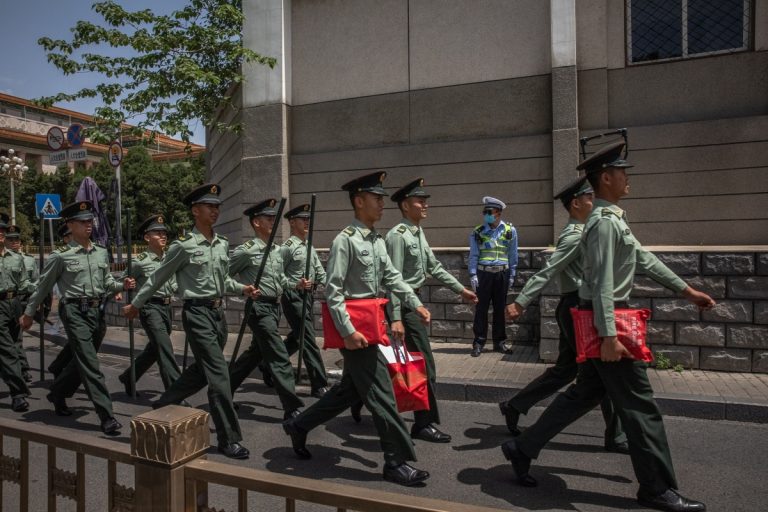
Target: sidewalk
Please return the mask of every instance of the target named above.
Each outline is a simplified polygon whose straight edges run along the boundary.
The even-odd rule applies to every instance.
[[[710,419],[768,423],[768,374],[719,372],[696,370],[673,371],[649,369],[648,374],[655,392],[656,399],[665,415]],[[432,345],[439,379],[438,395],[441,400],[496,402],[507,399],[551,365],[538,362],[538,349],[533,346],[516,346],[510,354],[501,354],[487,351],[477,358],[469,357],[470,348],[467,344],[437,343]],[[100,352],[104,355],[128,357],[128,328],[110,327]],[[326,367],[332,377],[340,378],[342,358],[336,350],[322,351]],[[184,347],[184,333],[174,330],[172,337],[174,348],[180,363]],[[38,346],[38,333],[36,324],[25,337],[25,348],[35,350]],[[135,332],[136,355],[147,341],[142,331],[138,328]],[[224,352],[228,360],[236,344],[236,334],[230,334]],[[59,346],[66,342],[65,337],[46,332],[46,340]],[[251,341],[251,335],[247,331],[240,348],[241,354]],[[28,356],[33,367],[37,366],[37,352]]]

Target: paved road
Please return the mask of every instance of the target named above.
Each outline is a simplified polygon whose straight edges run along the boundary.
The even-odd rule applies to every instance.
[[[577,510],[581,511],[640,510],[633,498],[637,488],[628,457],[602,451],[602,420],[598,413],[591,413],[558,437],[542,455],[533,470],[541,485],[538,489],[521,488],[512,483],[512,473],[498,447],[507,437],[495,404],[445,401],[440,404],[445,430],[455,437],[450,445],[435,445],[417,441],[418,467],[429,470],[433,475],[424,488],[406,489],[381,481],[382,462],[370,415],[358,426],[347,416],[341,416],[310,434],[309,447],[315,457],[309,461],[297,460],[279,426],[282,414],[275,394],[256,379],[248,381],[237,398],[242,405],[240,413],[246,446],[251,450],[252,458],[235,464],[283,473],[403,493],[484,505],[509,510]],[[746,511],[763,510],[768,499],[764,476],[768,460],[768,425],[669,417],[666,423],[681,488],[685,494],[707,502],[709,510]],[[77,413],[70,418],[56,418],[44,398],[48,381],[33,388],[32,410],[20,417],[24,420],[82,430],[97,437],[101,435],[91,406],[84,394],[78,394],[70,403]],[[116,377],[127,361],[118,356],[101,356],[119,419],[126,427],[116,442],[128,442],[129,417],[146,409],[156,393],[144,390],[138,402],[132,402],[122,391]],[[103,484],[104,464],[89,460],[88,510],[104,510],[105,490]],[[46,478],[34,470],[44,468],[45,451],[32,444],[33,467],[32,510],[43,510]],[[211,488],[211,505],[224,510],[236,510],[235,493],[229,489]],[[280,510],[276,501],[252,496],[253,510]],[[15,488],[5,484],[4,502],[7,510],[17,510]],[[139,383],[139,390],[161,389],[158,376],[152,373]],[[8,408],[8,395],[0,395],[0,415],[14,417]],[[132,486],[131,468],[120,468],[121,482]],[[71,454],[59,454],[59,466],[74,464]],[[193,405],[204,405],[207,399],[203,392],[192,398]],[[15,440],[5,439],[5,453],[14,453]],[[536,408],[522,423],[527,424],[541,412]],[[213,451],[209,457],[213,460],[227,460]],[[316,508],[298,507],[302,511]]]

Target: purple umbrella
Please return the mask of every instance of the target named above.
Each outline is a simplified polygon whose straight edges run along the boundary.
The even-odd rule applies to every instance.
[[[94,223],[92,237],[95,242],[106,247],[108,243],[108,222],[105,213],[100,204],[106,197],[102,191],[91,177],[86,177],[82,181],[75,198],[76,201],[89,201],[93,204],[94,214]]]

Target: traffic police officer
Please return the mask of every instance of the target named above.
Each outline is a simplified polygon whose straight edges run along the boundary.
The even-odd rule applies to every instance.
[[[278,331],[280,315],[279,303],[282,294],[287,285],[280,248],[275,244],[270,249],[258,287],[260,295],[253,303],[247,319],[253,333],[251,346],[240,355],[230,369],[231,388],[233,394],[252,371],[263,361],[266,365],[266,369],[273,378],[274,387],[281,401],[285,418],[296,416],[300,407],[304,405],[303,401],[296,395],[294,374],[288,351]],[[271,197],[245,210],[243,214],[248,217],[256,236],[252,239],[237,247],[233,253],[229,265],[229,276],[239,275],[243,282],[254,283],[266,251],[267,242],[273,229],[276,215],[276,200]]]
[[[31,290],[28,274],[25,268],[23,257],[18,253],[6,248],[5,243],[8,228],[8,216],[3,213],[0,217],[0,376],[8,387],[12,400],[12,410],[16,412],[23,412],[28,410],[29,405],[26,398],[30,393],[23,376],[21,356],[22,352],[19,348],[18,340],[19,334],[19,294],[28,294]]]
[[[420,222],[426,218],[428,209],[427,200],[430,196],[423,187],[424,182],[423,178],[418,178],[395,192],[391,197],[401,211],[403,219],[386,234],[387,251],[394,267],[402,273],[403,279],[417,294],[426,281],[428,275],[436,279],[466,300],[477,304],[477,297],[474,292],[465,288],[457,279],[446,270],[435,256],[426,239]],[[428,379],[429,410],[414,411],[414,423],[411,429],[411,437],[428,441],[441,443],[451,441],[451,436],[438,430],[435,424],[441,424],[435,392],[436,380],[436,368],[427,330],[414,310],[402,304],[396,294],[389,294],[388,314],[392,335],[399,340],[404,339],[408,350],[420,352],[426,360]]]
[[[607,392],[626,431],[631,459],[639,485],[638,502],[645,507],[670,511],[705,511],[704,504],[683,497],[679,493],[661,414],[653,397],[653,392],[646,373],[647,364],[630,358],[628,350],[617,340],[614,312],[615,307],[625,307],[631,292],[636,268],[667,288],[679,293],[702,309],[709,309],[715,304],[711,297],[690,287],[652,254],[644,249],[632,233],[624,211],[618,205],[619,200],[630,192],[626,169],[631,166],[621,157],[624,141],[604,147],[578,166],[585,171],[596,196],[593,210],[586,222],[580,244],[583,258],[583,280],[579,290],[580,308],[593,310],[594,325],[601,340],[600,359],[590,359],[580,366],[576,382],[550,405],[535,424],[502,447],[505,457],[511,461],[520,483],[527,486],[536,486],[536,480],[528,474],[531,459],[536,458],[547,441],[602,401]]]
[[[377,172],[352,180],[341,187],[348,192],[355,212],[355,220],[333,240],[327,268],[326,299],[335,327],[344,339],[345,348],[341,350],[344,362],[342,379],[314,404],[307,408],[297,417],[285,421],[282,426],[291,437],[293,449],[300,458],[310,458],[311,454],[305,447],[307,432],[336,416],[360,399],[372,413],[385,458],[383,479],[407,486],[420,484],[429,477],[429,473],[412,467],[406,461],[416,460],[414,446],[407,429],[398,413],[385,359],[376,345],[369,345],[365,337],[355,329],[346,310],[344,299],[374,298],[380,295],[384,286],[397,295],[427,324],[431,316],[392,264],[387,254],[384,239],[375,231],[374,224],[382,218],[385,192],[382,183],[387,173]]]
[[[11,250],[22,256],[27,274],[31,287],[30,291],[21,293],[18,298],[20,308],[19,314],[23,311],[26,306],[29,296],[39,278],[39,270],[34,257],[24,253],[21,249],[21,235],[19,227],[14,225],[9,225],[6,232],[5,244],[6,248]],[[23,347],[23,332],[17,324],[16,329],[18,354],[22,369],[22,375],[25,381],[29,383],[33,380],[30,365],[26,356],[26,352]]]
[[[110,271],[107,249],[90,242],[94,215],[90,201],[81,201],[69,205],[62,209],[61,214],[72,233],[72,239],[68,245],[55,249],[46,262],[44,271],[20,321],[22,327],[27,330],[32,323],[32,316],[39,305],[51,291],[54,285],[58,285],[61,295],[61,310],[72,358],[55,379],[47,398],[53,404],[57,415],[68,416],[72,414],[66,404],[66,398],[72,397],[82,381],[88,395],[93,402],[101,423],[101,430],[108,435],[117,435],[122,426],[113,416],[112,404],[103,374],[100,370],[97,351],[102,337],[103,314],[100,309],[102,299],[106,294],[134,288],[134,279],[127,278],[120,282],[116,281]]]
[[[507,315],[510,320],[517,320],[525,309],[549,282],[558,277],[561,297],[556,310],[556,317],[560,333],[558,358],[555,365],[546,369],[543,374],[532,381],[512,398],[499,404],[501,412],[505,417],[508,429],[514,435],[521,434],[517,426],[520,414],[527,414],[531,407],[573,381],[577,373],[575,334],[570,309],[578,306],[578,289],[581,283],[582,270],[580,241],[585,222],[592,209],[593,190],[584,176],[569,184],[555,196],[569,212],[569,220],[561,232],[554,252],[549,258],[546,266],[529,279],[513,303],[507,306]],[[602,411],[606,422],[605,447],[608,451],[628,453],[626,439],[609,398],[607,396],[601,403]]]
[[[475,312],[473,326],[474,340],[471,355],[476,358],[481,354],[487,337],[489,305],[493,304],[492,338],[494,351],[503,352],[506,335],[504,313],[507,291],[514,281],[518,259],[518,239],[516,229],[511,225],[501,220],[501,211],[507,207],[503,202],[487,195],[483,200],[484,223],[475,227],[469,238],[470,251],[468,266],[471,284],[477,293],[478,303]]]
[[[209,183],[196,188],[185,196],[183,201],[190,207],[195,225],[190,234],[180,236],[170,245],[166,256],[153,274],[149,276],[130,304],[123,308],[125,316],[130,319],[135,318],[144,306],[174,274],[184,303],[182,321],[187,339],[195,357],[195,362],[186,368],[178,378],[152,406],[156,408],[171,404],[178,404],[207,385],[210,412],[214,422],[218,439],[218,450],[229,458],[248,459],[249,451],[241,445],[242,435],[232,400],[227,362],[223,354],[223,348],[227,340],[227,328],[223,305],[223,295],[227,292],[255,297],[259,294],[253,286],[240,284],[228,276],[228,240],[214,232],[213,225],[218,221],[221,189],[217,184]]]
[[[148,339],[144,348],[134,361],[136,383],[156,361],[165,390],[181,375],[176,361],[170,336],[172,328],[172,309],[171,302],[172,296],[177,290],[176,278],[173,274],[147,301],[141,309],[139,319]],[[148,245],[147,249],[132,261],[130,276],[136,280],[137,288],[141,288],[150,276],[162,263],[167,242],[167,228],[163,215],[152,215],[141,223],[138,230]],[[118,378],[124,384],[126,393],[131,395],[130,365]]]
[[[284,292],[281,302],[286,319],[291,329],[285,340],[285,345],[290,355],[299,350],[299,338],[302,322],[304,322],[303,359],[311,385],[311,396],[319,398],[326,392],[328,383],[324,365],[319,349],[315,341],[315,333],[313,319],[313,298],[312,291],[318,283],[325,283],[326,273],[314,248],[311,249],[311,257],[308,276],[304,276],[307,257],[307,236],[310,230],[310,204],[302,204],[288,211],[284,216],[289,221],[291,236],[282,246],[281,250],[288,286]],[[304,277],[307,288],[303,291],[298,290]],[[307,303],[306,309],[303,304],[306,299]],[[301,317],[303,310],[306,317]]]

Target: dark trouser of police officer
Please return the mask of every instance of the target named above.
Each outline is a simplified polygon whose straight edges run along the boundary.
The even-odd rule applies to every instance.
[[[291,329],[284,342],[289,354],[292,355],[299,350],[299,338],[302,321],[304,325],[304,337],[302,357],[310,383],[312,396],[319,398],[327,391],[328,381],[320,350],[315,341],[315,331],[313,323],[312,305],[313,301],[311,295],[307,298],[307,308],[303,308],[304,294],[296,290],[284,290],[281,302],[286,319]],[[300,318],[303,310],[306,318]]]
[[[23,412],[30,408],[26,398],[30,393],[22,374],[22,369],[17,341],[19,328],[18,319],[20,315],[18,301],[12,298],[2,297],[0,301],[0,376],[8,387],[12,400],[12,410],[16,412]],[[5,295],[4,291],[0,296]]]
[[[578,291],[562,295],[556,310],[556,317],[560,333],[558,358],[554,366],[547,368],[544,373],[532,381],[512,398],[499,404],[501,412],[505,416],[508,429],[514,435],[519,435],[520,431],[517,426],[520,414],[527,414],[531,407],[560,390],[564,386],[572,382],[577,377],[578,367],[576,356],[575,334],[570,309],[579,305]],[[629,454],[626,439],[617,415],[608,396],[605,396],[600,405],[606,425],[604,440],[604,447],[609,451]]]
[[[246,378],[259,364],[263,360],[272,376],[275,389],[280,399],[284,412],[284,419],[297,416],[300,408],[304,406],[303,401],[295,394],[295,383],[294,372],[286,346],[278,332],[279,316],[280,316],[278,299],[274,297],[259,297],[253,303],[253,309],[248,318],[248,322],[253,334],[253,339],[257,346],[252,345],[237,358],[230,371],[231,388],[233,394]]]
[[[172,307],[170,303],[170,297],[165,298],[152,298],[142,307],[139,316],[140,322],[148,338],[147,342],[143,350],[136,358],[134,362],[135,381],[137,382],[149,369],[153,364],[157,363],[164,389],[168,389],[171,385],[180,376],[180,370],[176,361],[170,336],[172,328]],[[131,394],[130,374],[131,368],[130,366],[117,378],[124,384],[126,394]]]
[[[506,265],[500,266],[488,266],[478,265],[478,285],[476,291],[479,302],[476,306],[473,327],[474,338],[472,356],[476,357],[480,355],[487,339],[489,306],[493,305],[492,337],[493,341],[493,351],[503,352],[506,338],[506,328],[504,314],[509,283],[509,269]]]

